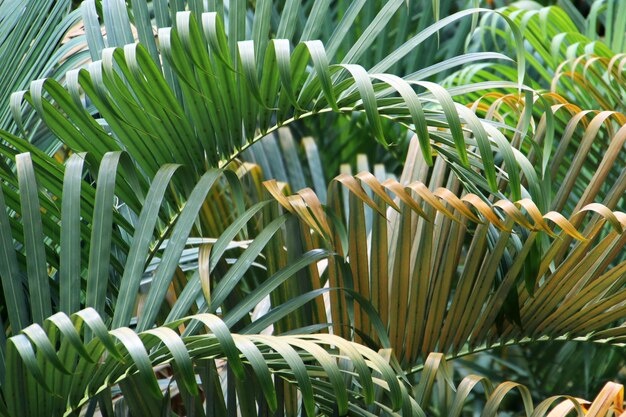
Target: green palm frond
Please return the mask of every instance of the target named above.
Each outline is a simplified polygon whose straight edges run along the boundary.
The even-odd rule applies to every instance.
[[[190,313],[220,313],[224,319],[221,328],[236,328],[243,334],[255,334],[285,319],[310,301],[326,293],[319,285],[310,292],[295,291],[275,295],[274,291],[295,275],[308,277],[310,267],[329,255],[323,250],[306,251],[299,256],[294,253],[270,275],[256,272],[255,262],[288,220],[289,216],[281,215],[270,219],[255,233],[260,214],[269,204],[263,201],[243,210],[221,236],[214,238],[191,238],[196,219],[212,189],[223,186],[223,178],[227,176],[234,185],[238,180],[232,171],[212,170],[203,175],[168,223],[159,225],[163,211],[168,209],[162,203],[177,171],[176,165],[167,165],[158,171],[142,201],[141,211],[129,217],[134,219],[126,237],[114,218],[124,222],[122,206],[114,205],[114,197],[123,192],[121,175],[125,153],[113,152],[104,155],[95,187],[83,180],[84,154],[72,154],[60,176],[64,178],[60,212],[41,214],[42,202],[51,198],[51,189],[41,188],[56,181],[37,181],[43,177],[36,174],[33,161],[63,170],[54,160],[42,154],[20,154],[16,156],[17,188],[4,183],[0,195],[0,235],[2,239],[2,260],[0,273],[7,317],[3,333],[17,335],[22,331],[34,337],[41,336],[42,327],[48,332],[50,320],[59,320],[60,331],[67,330],[68,318],[58,317],[88,307],[76,316],[85,322],[88,315],[95,321],[82,331],[69,326],[83,337],[86,347],[77,348],[75,336],[68,335],[68,343],[79,350],[71,355],[62,349],[60,353],[66,367],[72,368],[76,354],[99,351],[90,340],[99,339],[103,348],[111,349],[103,332],[109,328],[123,340],[136,338],[135,333],[123,326],[134,325],[136,331],[145,330],[147,335],[158,332],[154,327],[166,322],[176,329]],[[42,410],[53,406],[63,413],[67,404],[55,394],[48,395],[28,382],[5,379],[1,386],[9,415],[15,414],[12,387],[28,389],[33,398],[44,395],[39,403],[23,411],[28,415],[40,415]],[[97,397],[100,389],[108,390],[111,386],[105,370],[102,379],[87,400],[82,397],[88,381],[67,380],[60,386],[74,386],[78,393],[68,394],[76,406]],[[1,370],[7,379],[15,367],[22,369],[13,353],[28,355],[29,349],[16,341],[16,351],[2,358]],[[195,265],[188,276],[180,270],[181,257],[186,249],[199,243],[201,249],[190,256]],[[308,342],[293,340],[295,345],[322,357],[322,368],[336,377],[320,348],[310,347]],[[264,299],[273,296],[271,309],[253,320],[251,314]],[[245,233],[254,233],[254,239],[242,246],[243,252],[231,246],[233,240]],[[161,407],[156,403],[146,405],[132,395],[132,386],[125,397],[131,407]],[[53,377],[48,366],[44,371],[47,388],[58,385],[63,372]],[[190,337],[203,329],[198,322],[187,324],[183,336]],[[247,282],[256,275],[262,280],[250,289]],[[49,350],[40,346],[41,338],[34,342],[38,353]],[[85,378],[92,376],[92,367],[85,362],[86,370]],[[108,268],[115,263],[120,263],[120,273]],[[121,357],[111,350],[111,360],[120,361]],[[329,336],[332,346],[344,343]],[[389,407],[396,408],[400,404],[395,397]],[[309,411],[313,400],[307,397],[306,406]],[[50,343],[54,344],[59,334],[52,334]],[[121,374],[131,372],[127,362]],[[59,360],[53,360],[49,365],[58,368]],[[17,220],[12,214],[14,209],[21,214]],[[315,328],[301,330],[302,334],[311,333]],[[3,339],[3,349],[10,349],[6,343],[12,343]],[[290,348],[282,353],[291,359]],[[126,242],[126,246],[117,246],[116,241]],[[57,225],[51,232],[45,225]],[[143,361],[144,370],[153,368]],[[18,199],[9,203],[5,196]],[[126,171],[124,180],[131,181]],[[79,249],[86,242],[86,250]]]
[[[138,333],[124,326],[107,332],[104,322],[94,309],[85,309],[68,316],[62,313],[53,314],[41,325],[33,324],[7,341],[7,355],[8,365],[4,388],[7,415],[21,415],[25,416],[75,414],[93,399],[101,398],[103,404],[112,400],[99,394],[119,388],[133,415],[156,415],[168,409],[168,393],[175,390],[181,394],[188,414],[193,408],[198,415],[214,412],[239,402],[242,415],[256,415],[257,402],[272,412],[284,408],[284,397],[277,392],[278,379],[298,387],[306,414],[371,415],[405,409],[403,415],[412,415],[408,393],[384,357],[367,348],[331,335],[297,335],[274,336],[233,334],[219,317],[207,313],[190,316]],[[177,329],[196,322],[209,330],[206,334],[182,336]],[[226,386],[237,386],[235,390],[228,388],[225,397],[210,390],[223,390],[214,380],[227,373]],[[163,365],[173,373],[160,382],[152,369]],[[208,402],[202,405],[201,394],[218,401],[222,397],[222,404]],[[83,329],[88,329],[96,336],[90,340],[82,338]],[[34,401],[21,401],[27,397]]]
[[[47,77],[61,81],[67,71],[81,64],[85,60],[86,44],[85,38],[71,31],[76,28],[80,20],[79,12],[71,11],[71,0],[34,2],[19,0],[7,0],[0,5],[0,85],[0,128],[15,134],[22,128],[27,134],[28,139],[42,149],[52,154],[58,147],[58,143],[32,111],[26,111],[22,115],[22,109],[10,105],[10,97],[13,92],[27,88],[32,80]],[[17,123],[15,117],[18,113],[21,120]]]
[[[601,1],[596,1],[583,31],[579,29],[566,11],[558,6],[541,7],[534,2],[525,2],[499,9],[502,14],[509,17],[518,24],[526,41],[526,61],[529,65],[527,81],[534,89],[544,89],[561,95],[569,101],[587,109],[624,110],[622,106],[624,93],[622,80],[623,60],[623,52],[614,31],[621,24],[619,18],[623,11],[608,13],[608,9],[624,9],[619,6],[622,2],[613,2],[609,8]],[[495,15],[483,17],[475,33],[470,37],[471,43],[470,49],[491,48],[495,50],[505,51],[517,47],[516,38]],[[501,65],[488,63],[471,65],[452,75],[446,83],[461,84],[497,79],[515,80],[516,75],[508,68]],[[612,32],[601,38],[597,33],[598,10],[603,9],[603,4],[606,15],[607,29]],[[469,98],[473,101],[478,96],[474,93]],[[607,23],[614,20],[614,24]]]
[[[402,78],[384,73],[436,32],[462,19],[482,13],[483,9],[468,9],[444,18],[411,37],[367,70],[357,63],[388,21],[405,3],[399,0],[387,3],[338,64],[332,64],[332,55],[319,40],[303,39],[292,45],[287,35],[291,9],[286,7],[275,39],[266,41],[264,35],[253,32],[257,38],[245,40],[243,28],[234,33],[226,33],[222,17],[234,28],[245,24],[237,20],[242,10],[234,9],[223,16],[218,12],[177,12],[171,28],[159,27],[159,59],[149,43],[120,45],[131,40],[128,36],[109,40],[109,48],[102,49],[101,60],[68,74],[66,89],[52,79],[34,82],[28,91],[15,94],[12,104],[18,108],[32,106],[52,131],[74,152],[86,152],[97,162],[108,151],[125,150],[135,159],[142,173],[150,178],[164,163],[181,163],[197,178],[207,167],[222,165],[238,157],[243,150],[283,125],[324,113],[350,114],[356,111],[364,114],[374,136],[386,148],[396,141],[384,133],[382,119],[388,119],[417,131],[426,160],[430,161],[434,150],[445,155],[465,173],[474,165],[485,172],[484,193],[496,191],[496,175],[491,156],[497,149],[509,147],[508,143],[472,116],[459,110],[446,90],[423,80],[426,74],[419,72]],[[519,185],[515,179],[524,157],[518,154],[506,166],[511,176],[510,193],[520,197]],[[346,42],[341,31],[328,45],[329,50]],[[323,23],[314,13],[308,22],[312,27]],[[127,12],[118,4],[109,18]],[[467,141],[477,142],[476,151],[467,150]],[[518,66],[523,77],[524,61],[520,54]],[[483,59],[505,58],[488,52]],[[435,72],[447,64],[441,62],[430,69]],[[83,8],[94,8],[88,1]],[[95,121],[89,113],[98,114]],[[502,149],[509,156],[513,151]]]

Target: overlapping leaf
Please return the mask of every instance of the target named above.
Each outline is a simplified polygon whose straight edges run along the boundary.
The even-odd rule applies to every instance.
[[[496,191],[496,174],[491,155],[498,150],[510,156],[506,169],[510,174],[510,193],[519,197],[518,171],[524,157],[520,154],[513,157],[508,143],[495,131],[485,130],[479,120],[457,108],[446,90],[423,80],[426,74],[416,73],[404,78],[383,74],[439,30],[460,20],[482,13],[482,9],[463,10],[410,37],[369,71],[356,63],[387,21],[405,3],[395,0],[385,6],[338,64],[334,66],[321,41],[309,40],[291,46],[289,41],[281,38],[282,31],[264,47],[262,42],[254,40],[243,41],[241,36],[234,34],[236,41],[225,31],[221,13],[211,11],[200,14],[179,11],[171,28],[160,26],[158,51],[163,59],[155,58],[152,38],[140,44],[120,45],[128,36],[108,40],[110,48],[101,49],[101,58],[88,67],[68,73],[67,90],[51,79],[33,83],[29,91],[16,94],[11,104],[16,108],[24,108],[28,102],[60,140],[75,152],[89,152],[92,158],[100,161],[105,152],[123,149],[135,159],[142,173],[151,178],[164,163],[181,163],[197,178],[206,168],[222,165],[238,157],[241,151],[282,125],[321,113],[335,112],[350,114],[355,111],[364,113],[378,141],[386,146],[395,141],[384,134],[381,119],[389,119],[416,130],[426,159],[432,160],[433,142],[461,172],[469,172],[470,164],[483,170],[487,179],[485,193]],[[109,22],[123,22],[124,18],[115,18],[115,10],[124,14],[117,1],[112,3]],[[478,147],[468,152],[466,134],[476,141]],[[313,27],[321,24],[316,10],[309,21]],[[284,9],[285,28],[289,27],[291,8]],[[519,55],[518,68],[522,77],[524,68],[523,55]],[[93,121],[89,111],[99,113],[100,122]],[[503,58],[487,52],[483,59]],[[88,1],[83,7],[86,12],[95,7]],[[423,88],[429,93],[422,97],[416,92]],[[92,105],[85,109],[79,104],[84,101]],[[428,128],[447,128],[448,133]],[[336,42],[346,42],[341,36]]]
[[[531,200],[487,202],[474,195],[461,192],[460,183],[446,172],[445,164],[437,163],[429,175],[414,142],[413,153],[400,184],[394,180],[378,181],[372,174],[362,173],[354,177],[343,175],[334,180],[329,193],[329,213],[322,211],[314,195],[304,192],[288,198],[281,196],[274,183],[268,183],[268,189],[286,209],[299,215],[309,228],[325,238],[330,246],[344,256],[349,266],[344,268],[334,259],[329,260],[328,275],[331,286],[352,288],[376,308],[389,332],[391,344],[402,362],[409,365],[433,351],[455,353],[505,340],[559,336],[609,338],[615,343],[620,341],[622,327],[614,323],[624,316],[621,307],[625,215],[593,202],[576,209],[568,219],[557,212],[542,213]],[[334,323],[345,322],[351,302],[337,294],[331,301]],[[369,314],[354,307],[355,327],[365,334],[370,334]],[[345,187],[349,205],[344,205],[338,186]],[[373,218],[369,227],[365,225],[365,213],[371,211]],[[613,330],[600,331],[608,326]]]
[[[45,413],[52,415],[68,412],[76,412],[100,391],[119,385],[133,413],[151,412],[154,404],[164,403],[164,396],[152,368],[166,364],[173,369],[173,376],[167,384],[167,392],[175,387],[186,397],[198,396],[210,383],[202,373],[196,375],[198,367],[228,360],[229,379],[254,381],[238,401],[250,400],[261,403],[272,412],[283,406],[275,386],[278,379],[297,386],[302,395],[303,406],[311,416],[319,412],[360,415],[404,409],[403,415],[412,415],[411,400],[386,359],[370,349],[331,335],[285,336],[239,335],[230,332],[224,322],[216,316],[205,314],[190,316],[138,334],[127,328],[118,328],[107,332],[103,321],[92,308],[77,312],[70,317],[60,312],[47,319],[44,328],[34,324],[9,340],[6,353],[10,360],[6,378],[7,415],[41,415],[41,401],[27,402],[17,399],[45,394],[52,400]],[[176,330],[179,326],[195,322],[210,329],[206,335],[182,336]],[[89,328],[98,336],[90,342],[81,339],[82,328]],[[205,410],[197,409],[197,413],[204,415]],[[42,369],[42,364],[55,366]],[[236,399],[227,398],[229,404]]]

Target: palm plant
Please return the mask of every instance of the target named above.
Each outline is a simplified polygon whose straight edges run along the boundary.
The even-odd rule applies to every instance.
[[[614,29],[621,25],[619,3],[591,2],[591,11],[586,19],[574,12],[572,5],[566,1],[560,3],[563,8],[553,6],[544,8],[532,3],[517,4],[500,10],[520,24],[527,41],[526,57],[531,66],[529,73],[534,73],[529,80],[539,93],[534,100],[534,122],[530,126],[544,150],[542,165],[550,179],[545,182],[552,198],[551,209],[570,213],[595,199],[587,190],[594,188],[600,192],[595,198],[596,202],[611,203],[611,207],[623,210],[623,191],[620,187],[624,163],[620,147],[621,135],[617,133],[623,123],[620,97],[624,85],[619,81],[621,49]],[[509,92],[483,94],[471,92],[467,97],[456,96],[457,100],[464,101],[486,117],[512,125],[520,123],[520,113],[526,107],[525,102]],[[512,36],[499,28],[495,19],[488,19],[480,27],[480,33],[473,38],[497,45],[512,44]],[[493,71],[485,65],[468,67],[449,79],[463,80],[467,74],[475,74],[477,80],[488,80],[496,73],[499,79],[511,79],[511,74],[494,66]],[[545,356],[547,352],[572,356],[568,352],[578,350],[577,345],[557,344],[547,350],[544,346],[525,349],[530,357]],[[579,355],[577,360],[568,362],[572,369],[590,369],[582,374],[572,375],[572,381],[577,385],[581,379],[589,380],[594,367],[585,365],[586,359]],[[618,359],[607,372],[615,375],[623,363]],[[549,389],[549,383],[537,387],[542,396]],[[558,387],[567,383],[567,376],[563,375]],[[597,34],[602,25],[608,30],[603,35]],[[596,348],[589,346],[589,356],[593,356]],[[551,362],[560,363],[559,357],[554,356]],[[610,356],[619,357],[619,351],[615,350]],[[533,368],[522,361],[518,366]],[[520,146],[535,146],[528,142]],[[537,378],[541,378],[542,371],[538,371]],[[596,354],[608,351],[599,349]],[[548,168],[550,158],[552,167]]]
[[[612,178],[623,178],[618,164],[626,131],[601,130],[603,120],[590,123],[589,133],[554,144],[559,118],[547,115],[531,130],[532,112],[521,111],[513,132],[490,120],[495,113],[513,119],[498,102],[500,112],[486,111],[483,120],[451,97],[482,91],[486,84],[457,85],[446,89],[424,78],[469,60],[509,59],[490,52],[448,59],[401,78],[423,40],[484,11],[476,9],[457,12],[420,31],[378,36],[392,19],[402,20],[406,2],[315,2],[302,8],[299,1],[288,1],[281,10],[269,1],[195,2],[87,1],[80,6],[93,63],[66,73],[64,84],[52,79],[38,80],[11,98],[13,115],[34,114],[73,155],[61,164],[36,145],[3,130],[0,206],[0,274],[5,302],[1,316],[4,325],[1,414],[14,415],[68,414],[197,415],[341,415],[424,414],[459,415],[481,380],[488,398],[482,413],[493,416],[514,384],[505,382],[494,389],[486,379],[467,375],[453,397],[450,371],[439,351],[451,358],[499,346],[568,339],[613,344],[623,341],[624,214],[614,211],[622,202],[624,180],[611,187],[598,186]],[[414,132],[399,180],[378,165],[374,173],[341,174],[325,188],[321,159],[310,139],[305,141],[307,165],[303,170],[287,126],[329,114],[349,116],[361,112],[373,135],[384,149],[404,143],[382,127],[389,122]],[[587,406],[585,402],[565,397],[541,402],[532,415],[562,415]],[[619,385],[608,385],[589,409],[590,415],[604,415],[609,407],[621,408]],[[570,147],[583,146],[599,135],[612,152],[572,153]],[[518,89],[524,76],[524,50],[518,48],[518,76],[496,86]],[[526,414],[534,411],[527,389],[520,387]],[[324,24],[326,15],[337,16],[337,28],[330,32]],[[593,178],[587,188],[571,178]],[[260,140],[278,133],[280,144]],[[513,39],[522,46],[520,34],[512,24]],[[347,30],[360,21],[362,33]],[[257,165],[240,161],[245,152]],[[518,96],[503,103],[525,103]]]

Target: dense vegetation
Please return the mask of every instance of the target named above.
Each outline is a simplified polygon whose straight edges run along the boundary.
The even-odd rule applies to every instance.
[[[461,1],[365,0],[257,1],[109,0],[0,0],[0,327],[0,415],[13,416],[254,416],[429,415],[624,416],[622,373],[626,335],[626,107],[626,0],[562,1],[555,4]]]

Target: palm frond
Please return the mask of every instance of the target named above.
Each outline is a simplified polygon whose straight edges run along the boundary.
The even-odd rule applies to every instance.
[[[439,414],[454,417],[458,417],[471,412],[478,413],[482,416],[497,416],[506,406],[507,400],[511,397],[519,397],[523,406],[525,416],[540,417],[590,416],[599,417],[610,415],[619,415],[625,411],[623,401],[624,389],[622,385],[612,382],[607,382],[594,399],[590,401],[565,395],[558,395],[543,399],[539,403],[534,404],[527,386],[511,381],[505,381],[496,385],[488,378],[474,374],[465,375],[458,384],[453,383],[452,370],[442,354],[430,354],[425,363],[421,378],[414,386],[414,391],[421,406],[425,409],[430,409]],[[484,398],[484,405],[472,406],[479,398]]]
[[[274,412],[283,407],[276,386],[278,379],[297,387],[302,396],[302,406],[310,416],[319,412],[361,415],[403,409],[411,416],[408,393],[385,358],[367,348],[331,335],[316,335],[270,336],[233,334],[219,317],[208,314],[197,314],[139,333],[123,327],[108,331],[104,322],[94,309],[85,309],[68,316],[60,312],[48,318],[42,326],[35,324],[24,329],[22,334],[11,337],[7,344],[8,366],[4,388],[8,415],[29,415],[75,413],[105,390],[119,388],[133,414],[145,415],[167,409],[167,393],[177,389],[185,400],[185,405],[199,405],[195,412],[202,415],[215,405],[208,402],[202,405],[201,396],[216,398],[213,393],[204,391],[215,382],[210,380],[220,376],[211,372],[228,373],[226,385],[246,381],[246,390],[238,392],[228,389],[224,398],[227,404],[257,402]],[[208,334],[181,336],[178,329],[194,322],[208,329]],[[160,382],[152,369],[160,366],[166,366],[172,373]],[[41,396],[44,392],[50,403],[21,401],[25,398]],[[91,340],[82,339],[81,334],[86,328],[97,337]],[[211,389],[222,390],[219,385]]]
[[[44,1],[36,4],[28,1],[18,0],[4,1],[0,7],[0,55],[2,63],[0,69],[0,128],[15,134],[22,131],[32,143],[50,154],[54,153],[58,147],[58,143],[33,112],[17,106],[12,106],[10,97],[13,92],[27,88],[32,80],[47,77],[60,81],[64,79],[65,73],[85,61],[86,40],[75,31],[80,20],[79,13],[71,11],[71,0],[55,1]]]
[[[256,40],[243,40],[243,31],[235,35],[236,42],[225,30],[222,17],[231,19],[232,12],[223,16],[214,10],[198,14],[180,11],[172,22],[173,27],[159,27],[159,53],[164,59],[155,58],[151,43],[119,45],[129,36],[109,41],[109,48],[102,49],[101,59],[90,64],[88,68],[68,73],[67,90],[54,80],[44,80],[32,83],[29,91],[17,93],[12,102],[18,109],[30,105],[65,145],[75,152],[87,152],[98,162],[107,151],[125,150],[135,159],[141,172],[151,178],[164,163],[182,163],[196,178],[208,167],[222,166],[239,156],[240,152],[283,125],[324,113],[350,114],[355,111],[365,114],[374,136],[384,147],[391,144],[382,127],[382,119],[389,119],[416,130],[426,159],[432,160],[433,145],[463,172],[470,170],[470,164],[485,172],[484,193],[496,191],[496,174],[491,155],[498,149],[512,157],[506,167],[511,177],[510,192],[515,196],[521,196],[516,179],[523,155],[512,156],[508,143],[472,116],[457,108],[446,90],[424,80],[420,74],[404,79],[384,73],[437,31],[461,19],[482,13],[482,9],[464,10],[443,19],[411,37],[369,70],[356,63],[388,20],[405,3],[399,0],[387,3],[339,63],[331,66],[331,56],[319,40],[306,40],[291,46],[289,39],[281,39],[281,31],[268,43],[263,56],[259,56],[262,45]],[[477,143],[476,151],[468,151],[465,136],[466,130]],[[523,77],[524,55],[519,55],[518,67]],[[283,17],[288,28],[291,11],[286,8]],[[313,25],[320,25],[317,14],[310,16]],[[94,121],[89,112],[98,114],[101,119]],[[423,96],[416,93],[420,88],[429,92]],[[494,54],[486,54],[485,59],[494,59]],[[83,7],[87,9],[94,7],[88,2]],[[115,21],[113,9],[109,18]],[[343,44],[343,36],[335,41]]]
[[[437,162],[431,174],[419,155],[419,147],[413,142],[413,159],[407,161],[405,174],[400,183],[393,180],[381,182],[366,172],[350,177],[343,174],[334,180],[329,189],[328,212],[324,212],[313,194],[303,192],[288,198],[282,197],[274,182],[267,183],[268,188],[285,209],[298,215],[305,224],[325,239],[330,248],[343,256],[348,265],[334,258],[329,259],[328,278],[331,286],[352,289],[370,302],[380,314],[394,350],[406,366],[434,351],[454,354],[510,340],[549,338],[565,336],[607,340],[617,344],[621,339],[620,278],[622,274],[625,215],[597,203],[580,207],[567,219],[557,212],[542,213],[531,200],[486,202],[471,194],[456,195],[461,189],[459,181],[448,175],[444,164]],[[337,294],[331,299],[334,323],[347,322],[350,301]],[[364,334],[370,334],[369,314],[354,306],[355,328]],[[346,212],[339,186],[345,187],[349,203]],[[373,213],[371,228],[365,225],[365,210]],[[374,195],[370,199],[364,187]]]

